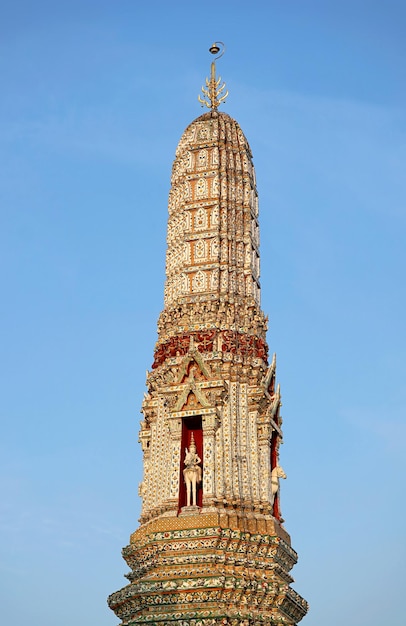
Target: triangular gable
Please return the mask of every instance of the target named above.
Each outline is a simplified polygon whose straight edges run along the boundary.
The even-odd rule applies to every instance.
[[[189,395],[192,394],[196,397],[196,404],[200,405],[201,408],[208,408],[211,406],[209,401],[203,391],[196,386],[194,382],[189,382],[191,383],[185,385],[185,387],[174,406],[172,411],[177,412],[183,409],[188,402]]]
[[[211,378],[211,373],[210,369],[203,359],[201,355],[197,350],[193,350],[188,353],[184,358],[180,366],[178,371],[177,384],[183,383],[188,376],[189,366],[193,360],[198,367],[199,370],[203,376],[206,380]]]
[[[281,405],[281,401],[280,384],[278,384],[277,388],[270,407],[269,414],[271,418],[271,419],[275,420],[277,418],[279,409]]]
[[[269,388],[274,385],[274,381],[276,372],[276,355],[274,352],[271,365],[269,366],[267,371],[263,380],[263,387],[268,391],[272,391],[274,390]]]

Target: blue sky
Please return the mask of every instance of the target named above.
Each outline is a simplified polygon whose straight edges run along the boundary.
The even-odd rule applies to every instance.
[[[212,61],[207,51],[213,40],[225,41],[228,50],[217,66],[231,93],[223,109],[238,120],[252,147],[260,197],[262,306],[270,318],[269,345],[278,354],[278,379],[282,387],[285,441],[280,458],[289,479],[283,482],[282,511],[300,561],[294,570],[296,590],[312,604],[303,624],[315,626],[403,625],[403,588],[405,580],[405,280],[406,181],[405,47],[406,9],[403,2],[278,0],[222,3],[110,1],[10,2],[0,1],[0,287],[1,291],[0,590],[0,621],[17,626],[115,625],[118,619],[106,608],[105,597],[125,584],[126,566],[119,553],[138,524],[141,456],[137,438],[146,369],[151,366],[158,316],[163,304],[164,261],[169,178],[176,145],[185,127],[202,112],[196,99]]]

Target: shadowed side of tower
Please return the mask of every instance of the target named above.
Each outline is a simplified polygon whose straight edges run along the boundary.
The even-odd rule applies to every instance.
[[[277,459],[281,438],[280,389],[275,384],[275,356],[269,364],[266,337],[267,322],[260,308],[258,203],[255,176],[249,145],[237,122],[224,113],[219,113],[211,100],[211,110],[188,125],[178,145],[172,172],[169,206],[164,307],[158,322],[158,336],[152,368],[148,374],[140,436],[144,457],[144,475],[139,491],[143,503],[140,524],[122,553],[131,570],[128,585],[110,596],[109,604],[124,625],[151,624],[213,625],[218,624],[295,624],[307,613],[307,604],[291,587],[290,571],[298,558],[282,525],[279,495],[279,478],[286,477]],[[212,65],[211,84],[218,85]]]

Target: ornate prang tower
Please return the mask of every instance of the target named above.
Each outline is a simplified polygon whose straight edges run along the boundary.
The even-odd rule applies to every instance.
[[[210,109],[191,123],[180,138],[172,171],[169,205],[164,306],[158,322],[158,338],[143,404],[140,438],[144,456],[144,478],[138,489],[143,502],[139,528],[133,533],[123,555],[131,570],[128,585],[109,597],[109,605],[125,626],[144,624],[164,626],[265,625],[296,625],[307,612],[307,602],[290,587],[290,571],[298,559],[280,517],[279,477],[286,477],[279,463],[279,446],[282,440],[280,387],[275,384],[276,356],[268,362],[267,321],[260,307],[258,197],[250,147],[237,122],[217,108],[227,95],[213,63],[200,102]],[[209,52],[219,54],[221,42],[214,43]]]

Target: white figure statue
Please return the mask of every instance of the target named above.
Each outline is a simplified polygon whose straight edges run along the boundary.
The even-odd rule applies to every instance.
[[[192,432],[189,450],[185,448],[185,458],[184,462],[185,468],[183,471],[184,478],[187,490],[187,506],[196,506],[197,498],[197,484],[201,483],[202,475],[202,470],[200,466],[201,460],[197,453],[193,432]]]
[[[281,478],[286,479],[287,477],[282,467],[277,465],[272,469],[271,476],[271,506],[274,503],[276,494],[279,490],[279,479]]]

